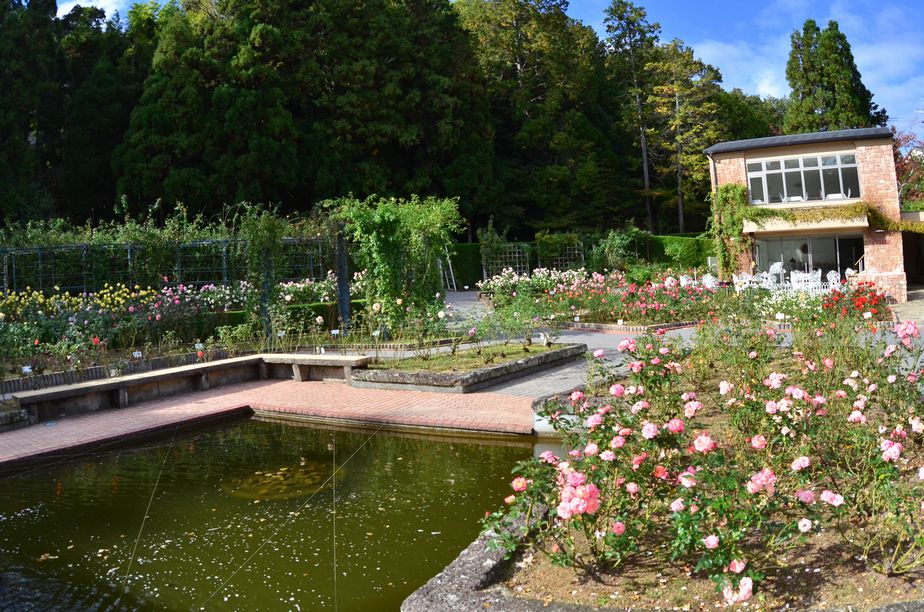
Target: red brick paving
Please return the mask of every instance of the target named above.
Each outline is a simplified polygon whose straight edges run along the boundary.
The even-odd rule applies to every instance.
[[[155,400],[120,409],[113,409],[60,419],[52,427],[43,423],[22,429],[0,433],[0,466],[42,456],[57,456],[79,448],[103,447],[114,442],[183,424],[234,413],[248,406],[256,410],[376,424],[427,427],[513,434],[531,434],[533,422],[532,398],[488,393],[454,394],[401,390],[362,389],[335,382],[299,382],[287,381],[257,381]]]

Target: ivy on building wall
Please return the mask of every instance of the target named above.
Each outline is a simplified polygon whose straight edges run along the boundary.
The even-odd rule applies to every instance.
[[[752,240],[742,232],[744,221],[751,221],[761,228],[768,220],[780,220],[795,224],[819,223],[826,221],[844,221],[865,217],[870,227],[874,229],[924,234],[924,221],[896,221],[889,219],[874,207],[864,202],[839,205],[830,205],[802,208],[768,208],[749,205],[746,186],[737,184],[727,184],[719,187],[714,194],[710,232],[715,241],[720,277],[726,278],[735,271],[740,257],[751,250]]]

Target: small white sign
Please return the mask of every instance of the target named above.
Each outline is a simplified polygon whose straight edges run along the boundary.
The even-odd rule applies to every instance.
[[[375,330],[371,332],[373,337],[378,337],[380,334],[380,330]]]
[[[336,336],[337,336],[340,334],[340,330],[338,329],[335,329],[331,330],[331,335]]]
[[[137,359],[141,359],[142,357],[143,356],[141,351],[134,351],[132,354],[133,358]]]
[[[204,344],[202,343],[196,343],[195,342],[194,347],[197,351],[199,350],[203,350],[204,348]]]
[[[25,374],[31,374],[32,372],[32,366],[30,365],[26,365],[22,366],[22,373]]]

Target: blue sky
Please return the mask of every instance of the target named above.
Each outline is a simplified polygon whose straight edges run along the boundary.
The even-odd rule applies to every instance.
[[[891,123],[924,135],[924,14],[924,1],[860,0],[781,0],[724,2],[716,0],[648,0],[637,2],[646,8],[650,21],[661,23],[663,40],[680,39],[693,48],[698,57],[720,69],[726,89],[738,87],[750,94],[785,96],[789,91],[785,76],[785,66],[790,47],[790,34],[801,27],[806,18],[814,18],[823,28],[829,19],[836,20],[849,41],[864,83],[874,95],[874,101],[889,112]],[[571,0],[569,13],[604,35],[603,12],[610,0]]]
[[[888,110],[891,123],[924,135],[924,16],[924,2],[917,0],[738,0],[733,2],[713,0],[636,0],[648,10],[649,20],[661,23],[663,40],[679,38],[694,49],[698,57],[720,68],[726,88],[738,87],[748,93],[779,96],[788,95],[785,66],[790,46],[789,38],[792,31],[800,28],[805,19],[813,18],[822,26],[834,18],[851,43],[856,62],[866,85],[873,93],[875,102]],[[604,35],[603,12],[611,0],[571,0],[569,13]],[[123,0],[102,0],[83,4],[96,4],[110,13],[117,8],[124,16],[130,3]],[[61,1],[58,13],[68,12],[77,1]]]

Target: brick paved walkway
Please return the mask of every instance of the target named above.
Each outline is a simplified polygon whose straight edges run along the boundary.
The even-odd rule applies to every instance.
[[[160,399],[121,409],[113,409],[62,419],[52,424],[41,423],[30,427],[0,434],[0,465],[20,462],[29,458],[66,456],[78,451],[99,448],[175,426],[224,416],[250,409],[312,417],[340,419],[359,423],[428,427],[511,434],[531,434],[533,425],[532,398],[491,393],[453,394],[397,390],[360,389],[333,382],[255,381],[206,391]]]

